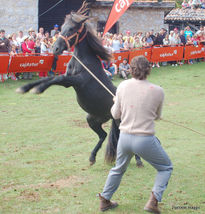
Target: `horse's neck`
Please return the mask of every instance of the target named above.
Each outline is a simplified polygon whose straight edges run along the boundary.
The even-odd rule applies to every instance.
[[[96,57],[97,60],[97,57],[93,52],[88,43],[86,37],[84,40],[77,45],[76,44],[74,52],[75,56],[76,56],[82,59],[83,60],[87,59],[92,58],[93,61]]]

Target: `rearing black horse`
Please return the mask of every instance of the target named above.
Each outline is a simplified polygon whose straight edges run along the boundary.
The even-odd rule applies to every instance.
[[[67,66],[66,72],[64,75],[53,77],[48,77],[28,84],[17,89],[17,92],[22,93],[27,93],[31,88],[33,93],[39,94],[45,91],[49,87],[53,85],[59,85],[67,88],[72,86],[75,90],[77,95],[77,101],[81,108],[87,112],[87,121],[90,127],[99,136],[99,141],[93,150],[89,159],[91,165],[95,163],[96,159],[96,155],[107,135],[107,133],[102,129],[102,124],[112,119],[112,125],[106,150],[106,154],[105,157],[106,161],[111,162],[115,160],[116,150],[119,133],[119,121],[115,121],[112,117],[110,110],[113,104],[113,97],[100,85],[74,57],[72,57]],[[100,58],[109,61],[112,57],[106,49],[102,46],[101,42],[97,37],[95,33],[91,30],[91,26],[86,21],[90,18],[86,15],[87,9],[87,5],[85,2],[79,11],[75,12],[71,12],[71,14],[66,16],[65,22],[62,26],[61,34],[55,43],[53,49],[54,55],[60,55],[65,50],[70,49],[70,47],[75,46],[74,55],[78,57],[82,62],[114,95],[116,91],[116,88],[107,76],[102,67]]]

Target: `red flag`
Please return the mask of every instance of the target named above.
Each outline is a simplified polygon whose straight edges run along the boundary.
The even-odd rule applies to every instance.
[[[135,0],[115,0],[115,2],[114,3],[108,19],[105,27],[103,35],[107,32],[109,31],[109,30],[116,22],[120,17],[120,16],[124,14],[124,13],[129,7],[133,2]]]

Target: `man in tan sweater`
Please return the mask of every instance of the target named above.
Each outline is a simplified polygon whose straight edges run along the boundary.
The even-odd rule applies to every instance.
[[[162,147],[157,137],[155,137],[154,120],[160,119],[164,97],[164,93],[162,88],[147,81],[146,79],[150,72],[151,68],[147,59],[143,56],[134,57],[131,63],[131,67],[132,79],[122,82],[118,87],[116,95],[114,99],[115,102],[111,110],[114,119],[121,119],[120,130],[120,135],[118,143],[116,166],[110,170],[103,192],[99,194],[100,200],[100,210],[105,211],[114,208],[119,205],[115,202],[110,201],[112,196],[119,186],[123,175],[133,155],[138,155],[148,162],[158,171],[153,189],[152,190],[150,198],[144,208],[146,211],[158,214],[160,213],[157,203],[161,201],[163,192],[166,188],[173,169],[172,164],[168,156]]]

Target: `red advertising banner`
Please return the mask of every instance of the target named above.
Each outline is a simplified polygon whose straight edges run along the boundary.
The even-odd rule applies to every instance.
[[[115,0],[109,16],[105,27],[103,35],[107,32],[109,31],[109,30],[116,22],[124,13],[130,6],[133,2],[135,0]]]
[[[55,72],[63,72],[63,74],[66,70],[67,65],[70,60],[72,57],[71,55],[66,55],[64,56],[62,55],[58,57],[57,66]]]
[[[199,45],[195,46],[185,46],[185,49],[184,60],[194,59],[198,58],[202,58],[205,57],[205,46],[203,45]]]
[[[18,55],[13,57],[12,56],[11,62],[9,68],[9,72],[38,72],[42,71],[47,72],[51,70],[51,67],[53,62],[53,58],[55,58],[51,55],[45,56],[24,56],[20,55],[19,57]]]
[[[179,61],[183,60],[183,55],[184,47],[182,46],[178,46],[174,47],[154,47],[152,48],[151,61],[153,62],[157,62],[174,61]]]
[[[118,66],[119,66],[120,62],[121,64],[124,58],[125,58],[129,60],[129,52],[127,51],[128,52],[114,53],[115,64]]]
[[[145,56],[148,60],[149,62],[151,60],[151,56],[152,48],[143,48],[145,49],[133,50],[135,51],[130,51],[129,58],[129,64],[131,62],[132,58],[134,58],[136,56],[140,56],[141,55]]]
[[[1,64],[0,69],[0,74],[6,74],[8,70],[9,60],[10,58],[8,54],[0,54],[0,66]]]

